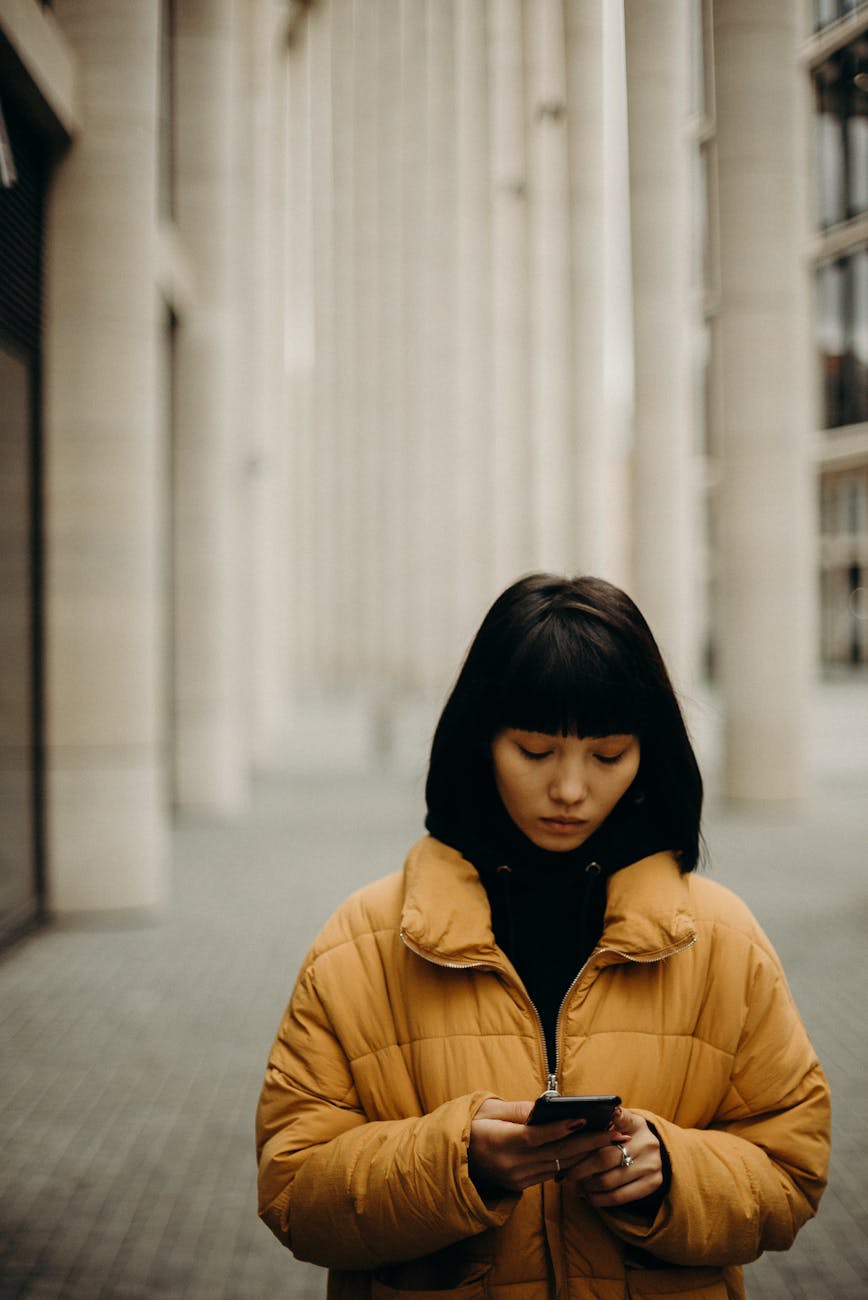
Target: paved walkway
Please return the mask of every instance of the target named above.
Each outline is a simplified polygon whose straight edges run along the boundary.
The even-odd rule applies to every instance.
[[[0,1133],[0,1296],[7,1300],[205,1300],[312,1299],[323,1294],[323,1274],[293,1261],[256,1219],[251,1122],[265,1057],[303,950],[328,911],[355,885],[394,868],[421,826],[422,784],[419,774],[380,773],[275,777],[258,783],[251,815],[234,825],[186,824],[176,834],[175,898],[163,923],[138,929],[52,928],[28,940],[0,961]],[[868,1296],[868,1137],[866,1133],[868,862],[868,685],[839,684],[818,692],[813,748],[816,776],[810,807],[797,818],[725,813],[712,805],[708,831],[714,874],[746,896],[777,944],[836,1096],[834,1177],[819,1214],[787,1256],[767,1256],[748,1271],[750,1300],[843,1300]],[[713,736],[714,710],[704,710],[699,729]]]

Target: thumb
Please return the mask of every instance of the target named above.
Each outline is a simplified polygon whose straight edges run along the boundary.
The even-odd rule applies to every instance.
[[[529,1101],[505,1101],[499,1098],[492,1097],[485,1100],[476,1112],[474,1119],[490,1119],[519,1124],[525,1123],[531,1111],[533,1103]]]

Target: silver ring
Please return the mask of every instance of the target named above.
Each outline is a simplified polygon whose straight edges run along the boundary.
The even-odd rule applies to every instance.
[[[560,1174],[561,1170],[560,1160],[555,1156],[554,1161],[557,1174]]]
[[[615,1144],[619,1146],[620,1154],[621,1158],[619,1167],[624,1168],[630,1168],[634,1163],[634,1158],[627,1152],[626,1145],[620,1144]]]

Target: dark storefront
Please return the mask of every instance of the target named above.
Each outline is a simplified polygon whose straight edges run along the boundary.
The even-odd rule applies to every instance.
[[[40,718],[41,709],[40,542],[40,371],[43,216],[47,161],[44,144],[7,96],[1,99],[3,122],[0,198],[0,665],[0,946],[38,917],[42,893]]]

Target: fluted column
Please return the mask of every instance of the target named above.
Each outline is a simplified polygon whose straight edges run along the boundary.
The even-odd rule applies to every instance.
[[[529,564],[530,536],[527,501],[529,471],[528,434],[530,412],[529,355],[528,215],[527,210],[528,175],[525,142],[525,75],[521,0],[491,0],[489,12],[491,123],[491,176],[493,195],[492,252],[492,392],[494,440],[494,508],[495,586],[499,589],[516,578]]]
[[[247,757],[242,702],[240,635],[241,630],[240,511],[245,448],[240,429],[237,383],[237,323],[233,264],[236,229],[233,199],[236,185],[235,122],[238,68],[236,3],[232,0],[180,0],[177,10],[177,220],[195,275],[196,301],[181,323],[177,346],[175,479],[175,795],[181,807],[229,811],[240,807],[245,795]]]
[[[405,366],[413,362],[405,353],[406,285],[404,278],[405,192],[402,175],[405,121],[399,109],[404,81],[403,54],[402,0],[377,0],[378,54],[376,73],[376,110],[378,126],[380,170],[377,189],[378,333],[378,409],[382,431],[382,460],[380,466],[383,495],[383,513],[378,523],[381,531],[382,615],[379,621],[380,644],[379,673],[386,692],[400,686],[406,674],[410,632],[406,606],[408,521],[413,515],[406,472],[407,444],[405,421]]]
[[[422,597],[418,633],[419,684],[427,691],[441,691],[451,669],[456,632],[454,572],[461,550],[454,528],[454,495],[451,489],[456,450],[454,395],[455,195],[455,49],[453,0],[426,0],[425,48],[427,97],[424,243],[422,265],[424,312],[420,323],[423,354],[422,399],[419,428],[419,509],[420,571],[426,579],[415,584]]]
[[[314,494],[313,541],[316,557],[313,615],[316,621],[316,660],[320,673],[333,683],[338,671],[340,634],[339,611],[341,536],[339,501],[338,377],[335,364],[338,334],[335,251],[336,213],[333,107],[334,102],[333,5],[316,4],[310,10],[310,142],[314,332],[312,477],[311,489]]]
[[[382,329],[383,302],[380,291],[381,253],[379,190],[384,169],[380,158],[382,122],[379,113],[380,42],[383,34],[377,5],[367,0],[353,0],[352,64],[354,143],[354,234],[353,283],[356,393],[355,412],[357,443],[357,570],[354,618],[358,631],[357,658],[367,679],[375,683],[379,677],[385,592],[383,557],[384,518],[386,509],[385,438],[381,415]]]
[[[285,731],[288,694],[289,528],[290,509],[287,454],[288,428],[284,356],[286,275],[285,189],[287,124],[286,85],[286,15],[263,0],[249,4],[246,94],[250,108],[248,142],[252,173],[248,204],[250,273],[250,325],[247,334],[249,384],[245,388],[250,427],[247,500],[250,540],[248,577],[251,611],[251,650],[246,673],[252,755],[260,768],[273,763]]]
[[[299,688],[317,678],[319,638],[318,623],[318,559],[315,546],[317,507],[317,457],[314,409],[316,338],[313,180],[311,114],[313,95],[311,81],[312,41],[310,17],[297,21],[288,54],[285,117],[286,153],[274,157],[274,173],[287,176],[285,242],[287,266],[285,295],[287,324],[279,344],[281,357],[287,367],[285,436],[288,447],[289,511],[287,520],[291,574],[286,598],[293,615],[287,631],[293,683]]]
[[[540,0],[532,9],[533,21],[528,25],[530,277],[531,287],[531,463],[530,502],[532,537],[532,562],[535,568],[560,571],[571,566],[573,546],[569,521],[573,505],[571,488],[573,456],[570,373],[572,360],[570,272],[570,242],[565,23],[563,0]]]
[[[634,590],[677,680],[685,686],[695,678],[697,647],[697,602],[694,458],[690,340],[690,223],[691,201],[687,123],[689,107],[688,7],[665,0],[628,0],[625,6],[628,97],[635,381],[634,452]]]
[[[575,434],[574,510],[574,565],[585,572],[605,574],[608,566],[608,494],[603,392],[605,286],[604,231],[604,86],[603,17],[601,0],[574,0],[566,6],[568,132],[570,145],[572,284],[572,405]]]
[[[161,407],[156,280],[157,79],[160,5],[152,0],[119,10],[111,0],[57,0],[54,13],[78,59],[82,132],[57,170],[47,213],[44,460],[45,505],[46,743],[48,904],[55,913],[154,907],[164,900],[167,884],[167,805],[165,791],[164,537],[167,525],[162,496],[167,452],[159,417]]]
[[[408,503],[400,577],[403,613],[402,646],[403,678],[407,685],[418,686],[421,674],[419,642],[427,599],[425,586],[428,576],[423,567],[425,548],[422,534],[423,522],[420,501],[423,491],[420,441],[425,427],[424,400],[426,365],[423,349],[427,286],[424,261],[426,226],[427,116],[427,0],[401,0],[401,80],[399,102],[401,133],[401,207],[400,274],[402,294],[401,437],[406,449],[404,457],[404,490]]]
[[[806,787],[806,719],[811,652],[813,567],[809,540],[814,536],[807,441],[813,412],[808,345],[804,242],[807,228],[805,186],[805,82],[799,55],[801,5],[795,0],[760,6],[749,0],[718,0],[713,8],[720,210],[720,309],[712,327],[717,403],[715,441],[720,450],[720,661],[725,714],[725,782],[728,795],[742,801],[785,801],[801,797]]]
[[[489,174],[489,114],[486,7],[477,0],[458,0],[456,7],[456,197],[457,213],[455,329],[456,402],[453,489],[455,496],[455,539],[461,551],[452,576],[456,597],[456,638],[451,653],[453,662],[474,631],[482,605],[494,595],[494,552],[491,526],[494,504],[492,472],[495,461],[491,387],[492,288],[491,226],[492,208]]]

